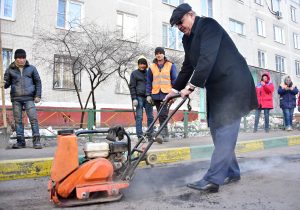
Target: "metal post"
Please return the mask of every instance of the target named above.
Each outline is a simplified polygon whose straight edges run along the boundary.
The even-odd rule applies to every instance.
[[[188,118],[189,112],[188,111],[184,111],[184,138],[187,138],[188,136]]]
[[[89,109],[88,112],[88,122],[87,126],[88,130],[93,130],[94,122],[94,113],[95,113],[93,109]],[[93,141],[92,140],[92,134],[88,134],[89,142]]]
[[[3,127],[6,128],[7,128],[7,120],[6,115],[5,98],[5,94],[4,87],[1,87],[1,92],[2,98],[1,96],[2,102],[2,109],[3,123]],[[0,24],[0,82],[2,83],[4,82],[3,73],[3,67],[2,50],[2,46],[1,29],[1,22]]]
[[[88,121],[87,128],[90,130],[92,130],[94,125],[94,110],[90,109],[88,111]]]
[[[247,129],[247,124],[246,117],[245,115],[243,118],[244,130],[245,133]]]

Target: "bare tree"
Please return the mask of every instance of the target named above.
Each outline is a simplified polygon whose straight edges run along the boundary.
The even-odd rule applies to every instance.
[[[139,54],[141,54],[141,49],[145,49],[137,42],[130,42],[121,38],[119,35],[118,31],[113,31],[101,28],[99,26],[92,24],[87,24],[83,25],[77,24],[75,28],[71,28],[67,30],[58,30],[53,33],[46,31],[41,31],[38,40],[37,45],[42,45],[58,54],[68,57],[71,62],[71,69],[73,77],[73,81],[72,82],[77,95],[78,101],[82,110],[86,109],[91,101],[93,109],[96,110],[96,104],[95,91],[97,87],[115,73],[117,73],[122,78],[126,80],[125,73],[128,69],[128,65],[134,61]],[[83,71],[88,75],[88,79],[90,83],[90,89],[85,101],[83,100],[77,78]],[[83,124],[84,112],[82,112],[80,128]],[[128,84],[127,80],[124,81]]]

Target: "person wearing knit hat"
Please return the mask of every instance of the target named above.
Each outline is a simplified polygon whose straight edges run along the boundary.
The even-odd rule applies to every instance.
[[[22,49],[18,49],[15,51],[14,58],[14,59],[19,58],[26,58],[26,51]]]
[[[147,101],[154,104],[156,107],[157,112],[160,108],[161,103],[165,97],[171,90],[175,82],[177,75],[176,66],[166,58],[164,48],[160,47],[156,47],[154,51],[155,57],[147,73],[147,87],[146,91],[147,97]],[[161,135],[157,136],[157,142],[168,141],[168,127],[166,126],[162,131]],[[159,122],[161,126],[166,119],[167,119],[168,115],[168,110],[166,106],[165,106],[159,116]]]
[[[147,73],[148,63],[145,57],[144,56],[140,56],[137,61],[138,65],[138,69],[135,70],[131,73],[129,87],[133,106],[136,107],[136,116],[135,114],[136,120],[136,134],[139,140],[141,140],[140,139],[144,141],[147,139],[142,139],[143,137],[143,131],[142,127],[143,117],[143,110],[145,109],[146,114],[147,118],[147,124],[148,128],[149,126],[153,121],[153,107],[146,99],[146,79]],[[152,136],[153,129],[148,133],[148,137],[151,138]]]
[[[35,66],[29,64],[29,63],[26,59],[26,51],[23,49],[17,49],[14,54],[15,61],[9,66],[4,75],[5,85],[4,84],[5,89],[11,87],[10,95],[11,99],[16,130],[17,138],[17,142],[11,148],[16,149],[25,148],[26,146],[24,135],[24,129],[22,117],[22,110],[25,109],[31,125],[33,140],[33,147],[36,149],[41,149],[42,147],[40,140],[39,126],[38,121],[35,105],[35,103],[39,103],[41,99],[41,92],[42,86],[40,77],[37,70]]]
[[[196,87],[205,88],[206,92],[207,114],[208,125],[211,132],[214,145],[214,149],[211,160],[210,166],[203,178],[187,185],[187,187],[206,192],[218,192],[220,185],[226,184],[240,180],[240,171],[237,159],[235,153],[235,148],[238,136],[240,126],[241,118],[258,107],[254,81],[246,61],[237,48],[227,32],[217,21],[212,18],[206,17],[198,17],[189,4],[183,3],[174,9],[170,18],[170,25],[176,27],[184,34],[182,40],[185,55],[182,67],[179,73],[171,92],[166,96],[165,100],[180,93],[182,97],[188,97]]]

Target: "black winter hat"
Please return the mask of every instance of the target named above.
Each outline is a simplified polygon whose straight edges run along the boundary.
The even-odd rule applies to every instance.
[[[185,3],[182,3],[184,4],[180,4],[178,7],[177,6],[174,10],[170,19],[170,22],[171,26],[172,26],[180,21],[181,21],[182,17],[187,13],[192,10],[192,8],[189,4]]]
[[[145,64],[146,66],[146,68],[148,68],[148,64],[146,59],[142,57],[143,58],[139,58],[138,63],[139,64]]]
[[[165,56],[165,52],[164,48],[160,47],[157,47],[155,50],[155,55],[159,53],[164,54]]]
[[[17,58],[26,58],[26,51],[22,49],[17,49],[15,52],[14,56],[15,60]]]

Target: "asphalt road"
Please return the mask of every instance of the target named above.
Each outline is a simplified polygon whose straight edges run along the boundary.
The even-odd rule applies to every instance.
[[[200,179],[208,167],[210,161],[187,162],[183,164],[177,164],[137,170],[134,179],[128,189],[123,191],[124,195],[121,201],[102,204],[79,207],[68,209],[84,209],[91,210],[95,209],[118,210],[122,209],[129,210],[155,209],[159,210],[170,209],[222,209],[265,210],[278,209],[299,210],[300,206],[300,146],[294,146],[243,154],[238,156],[242,173],[242,179],[240,182],[220,187],[219,193],[211,194],[202,193],[185,187],[187,183]],[[49,200],[49,196],[47,190],[47,185],[48,177],[42,178],[0,182],[0,209],[61,209],[54,206]]]

